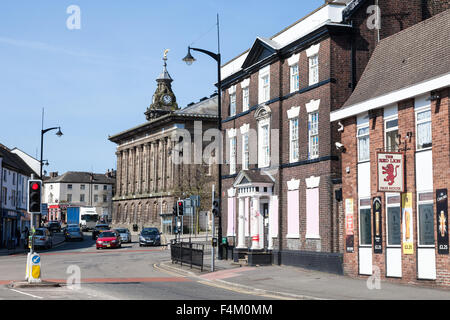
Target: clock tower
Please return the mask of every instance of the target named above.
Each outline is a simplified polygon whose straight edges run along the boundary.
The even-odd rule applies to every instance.
[[[167,70],[167,54],[169,50],[168,48],[164,53],[163,61],[164,61],[163,67],[163,71],[156,80],[157,84],[156,90],[153,96],[152,102],[151,104],[145,113],[146,117],[149,121],[174,111],[178,110],[178,106],[176,102],[176,98],[172,90],[171,84],[173,80],[170,76]]]

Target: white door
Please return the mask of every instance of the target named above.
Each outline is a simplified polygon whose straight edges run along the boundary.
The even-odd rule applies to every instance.
[[[360,207],[359,212],[359,274],[366,275],[372,275],[372,224],[370,203],[370,199],[368,199],[368,207]],[[364,199],[359,202],[363,204]]]
[[[436,280],[436,256],[434,231],[434,218],[433,197],[433,193],[429,192],[430,193],[418,193],[418,225],[417,227],[418,235],[417,264],[418,278],[423,279]]]
[[[386,277],[402,277],[402,260],[401,237],[401,217],[400,194],[386,194],[386,245],[387,243],[386,252]]]

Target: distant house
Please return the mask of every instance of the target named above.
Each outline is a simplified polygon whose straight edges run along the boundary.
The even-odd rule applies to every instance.
[[[48,220],[57,220],[65,222],[66,218],[66,210],[68,206],[84,206],[95,207],[97,212],[100,216],[104,216],[110,218],[112,214],[112,205],[113,189],[115,182],[114,172],[109,171],[105,174],[97,173],[69,171],[61,175],[56,172],[52,172],[49,179],[44,180],[44,197],[43,202],[48,204]]]
[[[9,241],[16,238],[16,230],[22,231],[26,227],[30,228],[30,217],[27,212],[27,183],[33,171],[18,155],[13,153],[10,149],[0,144],[0,171],[1,175],[0,184],[0,247],[5,247]]]

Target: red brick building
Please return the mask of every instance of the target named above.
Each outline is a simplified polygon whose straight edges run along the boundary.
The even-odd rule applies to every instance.
[[[432,7],[425,14],[424,5],[428,1],[372,0],[326,1],[321,7],[270,38],[258,37],[251,48],[222,66],[222,123],[226,162],[223,169],[222,186],[222,228],[236,259],[247,255],[255,264],[262,252],[272,256],[270,262],[295,265],[341,273],[344,248],[344,214],[342,209],[340,152],[334,144],[341,141],[337,123],[330,123],[330,112],[339,109],[350,96],[379,40],[417,23],[431,15]],[[373,17],[381,17],[381,28],[376,28],[378,21]],[[381,14],[372,7],[376,2],[379,6]]]
[[[450,9],[383,40],[377,46],[354,92],[342,108],[331,113],[330,121],[339,125],[341,134],[342,186],[347,227],[345,231],[347,242],[344,258],[344,272],[350,276],[378,275],[383,279],[399,282],[436,286],[450,286],[450,266],[448,228],[448,191],[450,187],[450,100]]]

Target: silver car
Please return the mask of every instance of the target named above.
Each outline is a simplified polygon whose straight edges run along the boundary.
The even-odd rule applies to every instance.
[[[119,233],[121,241],[122,242],[130,243],[132,241],[131,234],[129,230],[130,229],[124,228],[118,228],[113,230],[117,231]]]
[[[52,248],[53,237],[52,236],[50,232],[47,228],[39,228],[35,230],[34,237],[34,246],[37,247],[47,248],[48,249]]]
[[[84,240],[84,236],[82,231],[81,230],[78,226],[69,226],[65,232],[65,239],[66,241],[77,240],[82,241]]]

